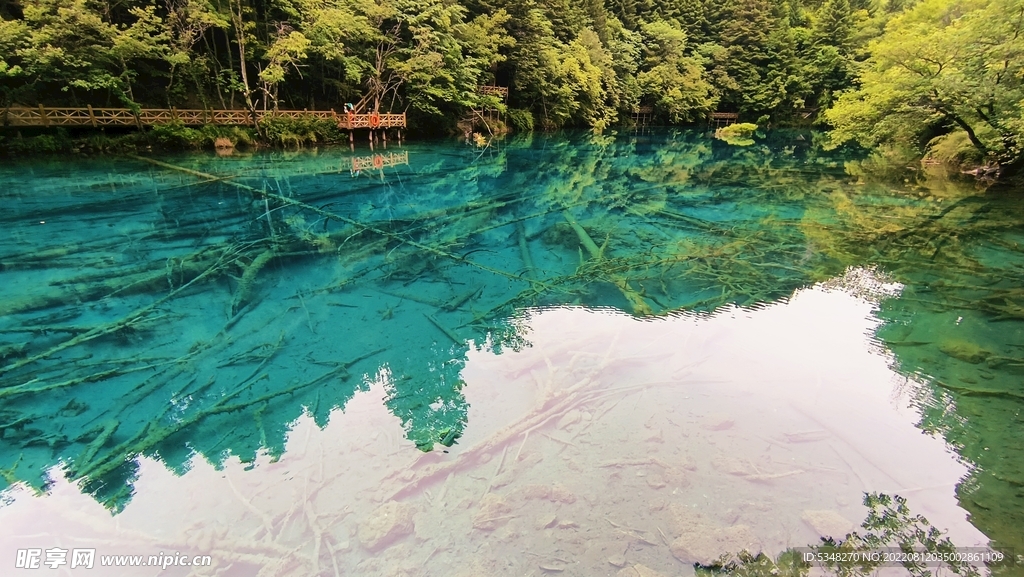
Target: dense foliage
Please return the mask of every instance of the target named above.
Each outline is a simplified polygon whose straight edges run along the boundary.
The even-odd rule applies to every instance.
[[[443,126],[488,103],[476,86],[495,83],[510,86],[513,124],[549,128],[571,125],[601,127],[615,124],[642,105],[652,105],[663,120],[676,123],[699,120],[714,110],[738,111],[753,120],[765,115],[778,120],[809,115],[807,111],[829,103],[836,91],[851,86],[853,66],[865,42],[894,9],[862,0],[618,0],[142,0],[12,0],[0,5],[0,103],[239,108],[340,108],[344,102],[360,103],[362,108],[409,110],[419,121]]]
[[[825,117],[835,128],[831,136],[837,142],[857,140],[864,144],[919,149],[926,145],[939,160],[978,160],[1016,170],[1021,162],[1024,125],[1020,104],[1024,99],[1024,37],[1020,36],[1024,25],[1024,4],[1019,0],[925,0],[889,21],[883,34],[868,45],[869,59],[862,65],[858,89],[845,93]]]
[[[826,119],[837,143],[850,141],[932,153],[942,159],[1007,166],[1018,163],[1024,120],[1020,115],[1024,8],[1018,0],[434,0],[9,0],[0,3],[0,103],[239,108],[336,108],[353,101],[362,110],[407,110],[418,126],[450,127],[474,109],[500,107],[513,128],[607,127],[621,122],[642,106],[652,106],[662,122],[681,123],[703,120],[712,111],[734,111],[759,124]],[[478,92],[484,83],[511,87],[507,104]]]

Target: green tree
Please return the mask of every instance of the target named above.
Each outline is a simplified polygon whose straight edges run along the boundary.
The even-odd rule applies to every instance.
[[[187,100],[187,90],[194,87],[194,94],[205,103],[206,86],[203,80],[213,71],[210,60],[206,55],[196,50],[196,46],[210,29],[226,30],[229,24],[227,18],[215,11],[212,5],[206,0],[167,0],[165,24],[167,30],[168,48],[164,56],[169,68],[168,73],[167,92],[168,104],[175,100]],[[181,83],[182,76],[192,81],[190,88]]]
[[[606,128],[637,109],[641,99],[654,104],[669,122],[692,122],[720,105],[752,119],[768,113],[781,120],[805,105],[832,102],[834,93],[850,87],[856,62],[868,58],[862,48],[914,0],[886,0],[875,9],[871,0],[546,0],[118,0],[35,0],[0,3],[0,93],[4,103],[128,105],[246,108],[340,108],[344,102],[358,103],[360,110],[408,110],[419,126],[452,127],[471,110],[504,106],[494,98],[478,95],[478,84],[509,84],[511,108],[527,109],[542,127],[579,126]],[[1012,131],[1022,121],[993,119],[993,123]]]
[[[1024,131],[1020,106],[1024,98],[1021,81],[1024,71],[1024,4],[1019,0],[926,0],[889,21],[883,35],[869,46],[870,56],[859,78],[860,88],[843,94],[825,116],[832,126],[831,137],[835,144],[855,140],[869,146],[888,144],[920,149],[930,135],[961,130],[978,152],[1006,169],[1016,170],[1021,163],[1020,139]]]
[[[687,33],[688,41],[696,45],[716,41],[718,33],[717,6],[705,0],[673,0],[664,4],[663,14],[666,19],[673,19],[680,24]]]
[[[772,0],[729,0],[723,7],[720,43],[726,50],[723,66],[726,73],[735,83],[735,87],[724,91],[723,101],[746,116],[752,118],[803,106],[806,89],[803,77],[798,73],[793,32],[788,23],[788,5],[773,4]]]
[[[0,16],[0,81],[0,87],[3,91],[1,104],[9,105],[24,92],[24,83],[22,79],[27,74],[21,64],[22,59],[16,54],[27,45],[29,33],[27,24],[23,20],[7,19]]]
[[[826,0],[819,9],[814,28],[814,40],[816,44],[836,47],[840,52],[844,52],[849,46],[853,27],[849,0]]]
[[[259,74],[264,96],[264,107],[269,103],[274,110],[278,108],[279,97],[278,87],[285,79],[289,68],[298,73],[301,61],[306,60],[311,43],[301,32],[285,30],[282,26],[273,42],[267,49],[265,56],[265,64]]]
[[[5,24],[4,33],[12,36],[3,42],[14,47],[13,58],[8,51],[3,67],[9,76],[17,75],[25,80],[18,93],[23,95],[51,91],[69,91],[77,98],[78,91],[103,94],[124,105],[137,106],[134,96],[133,82],[146,65],[162,59],[167,49],[165,31],[153,5],[130,5],[124,12],[124,22],[112,22],[87,0],[41,0],[24,5],[22,25]]]
[[[642,70],[638,75],[638,82],[644,97],[654,102],[658,110],[666,114],[672,123],[694,121],[715,110],[719,96],[709,81],[701,58],[685,55],[687,45],[686,34],[675,21],[657,21],[642,26],[641,30],[644,38],[644,58]]]

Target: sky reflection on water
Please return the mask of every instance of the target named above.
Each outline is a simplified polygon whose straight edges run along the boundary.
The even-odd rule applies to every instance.
[[[531,310],[522,321],[529,346],[502,354],[473,349],[462,372],[472,428],[449,452],[419,453],[401,434],[398,420],[383,406],[386,382],[359,393],[320,431],[308,416],[293,422],[284,454],[277,461],[264,454],[252,470],[233,458],[219,470],[197,457],[188,473],[178,476],[151,459],[142,460],[134,499],[116,518],[63,479],[43,499],[20,490],[3,510],[1,566],[15,547],[96,547],[101,554],[173,551],[212,555],[220,575],[283,575],[338,574],[409,575],[527,574],[546,565],[576,575],[603,575],[618,563],[641,564],[669,575],[687,572],[686,563],[745,548],[772,552],[817,541],[820,531],[851,530],[867,513],[859,501],[866,490],[897,493],[962,546],[986,543],[955,502],[955,486],[969,470],[939,437],[921,434],[907,396],[914,385],[890,368],[892,359],[874,338],[877,302],[863,296],[897,288],[865,270],[854,270],[836,282],[797,291],[791,299],[750,309],[737,308],[644,321],[616,311],[565,307]]]

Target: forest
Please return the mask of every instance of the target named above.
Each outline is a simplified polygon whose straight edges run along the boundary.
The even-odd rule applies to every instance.
[[[652,107],[660,124],[700,123],[713,111],[739,112],[741,120],[764,127],[813,123],[829,130],[834,145],[855,141],[898,159],[924,154],[955,163],[1015,169],[1021,162],[1024,51],[1022,0],[484,0],[1,0],[0,5],[0,107],[16,105],[225,108],[254,110],[335,108],[354,102],[360,110],[407,112],[412,126],[423,132],[448,132],[472,110],[500,109],[511,128],[521,131],[584,127],[600,130],[626,123],[640,106]],[[495,84],[511,88],[507,103],[480,93],[477,86]]]

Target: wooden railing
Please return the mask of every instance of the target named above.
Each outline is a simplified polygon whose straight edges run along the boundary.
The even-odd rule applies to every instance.
[[[337,114],[338,128],[348,130],[365,128],[370,129],[395,128],[402,128],[406,127],[406,114],[377,114],[378,119],[375,126],[372,112],[371,114]]]
[[[382,169],[385,167],[392,167],[401,164],[408,165],[408,150],[397,154],[390,152],[387,153],[353,157],[351,160],[351,171],[352,173],[373,169]]]
[[[723,126],[727,126],[738,121],[739,114],[732,112],[715,112],[711,114],[709,123],[713,123],[716,128]]]
[[[478,87],[479,94],[487,96],[497,96],[503,99],[507,99],[510,90],[506,87],[490,85],[483,85]]]
[[[136,115],[132,110],[123,108],[94,108],[90,106],[82,108],[50,108],[40,105],[36,107],[12,107],[0,110],[0,124],[7,126],[40,126],[44,127],[59,126],[129,126],[142,127],[177,122],[192,126],[209,124],[228,125],[250,125],[267,117],[302,118],[314,118],[336,120],[340,128],[370,128],[370,114],[355,115],[353,126],[347,126],[347,117],[332,110],[322,111],[298,110],[256,111],[255,115],[247,110],[167,109],[141,109]],[[396,127],[406,127],[404,114],[381,114],[381,128]]]

